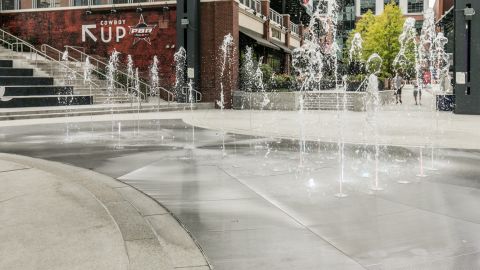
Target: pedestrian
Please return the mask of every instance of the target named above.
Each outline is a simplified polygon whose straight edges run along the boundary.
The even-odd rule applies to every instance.
[[[401,105],[402,103],[402,89],[404,85],[402,76],[401,76],[398,72],[394,78],[394,91],[396,100],[396,104],[400,103]]]
[[[421,105],[421,101],[422,93],[417,81],[414,81],[414,89],[413,93],[415,101],[415,105]]]

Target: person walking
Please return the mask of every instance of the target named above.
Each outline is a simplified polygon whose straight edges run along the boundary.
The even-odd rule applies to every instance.
[[[414,81],[414,89],[413,93],[415,101],[415,105],[421,105],[421,100],[422,94],[421,87],[420,89],[417,81]]]
[[[397,105],[399,103],[402,104],[402,91],[404,84],[402,76],[401,76],[398,72],[394,78],[394,87],[396,102]]]

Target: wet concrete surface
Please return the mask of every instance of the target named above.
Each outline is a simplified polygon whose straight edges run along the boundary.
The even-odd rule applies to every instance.
[[[178,120],[153,120],[140,122],[126,121],[121,123],[122,133],[118,134],[118,123],[103,122],[38,125],[1,128],[0,133],[0,151],[59,161],[90,169],[116,178],[141,190],[158,201],[172,212],[195,237],[216,269],[447,269],[480,269],[480,190],[480,150],[434,149],[433,170],[429,170],[432,150],[428,148],[422,149],[424,172],[428,177],[417,177],[420,172],[420,148],[406,148],[381,146],[378,170],[378,185],[383,191],[373,191],[375,170],[374,147],[369,145],[346,145],[345,175],[342,189],[349,196],[341,199],[334,196],[339,190],[340,169],[337,144],[308,142],[306,153],[299,153],[299,141],[230,134],[223,135],[222,131],[193,128]],[[407,180],[410,184],[399,184]]]

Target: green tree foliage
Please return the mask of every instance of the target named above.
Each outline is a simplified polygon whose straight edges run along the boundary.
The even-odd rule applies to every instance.
[[[383,60],[383,65],[380,77],[394,77],[395,69],[393,65],[394,60],[400,49],[399,37],[402,32],[403,26],[405,20],[399,7],[393,2],[386,5],[384,11],[381,15],[376,16],[370,11],[364,14],[361,19],[357,22],[355,30],[351,33],[347,43],[345,55],[348,57],[348,52],[355,33],[360,33],[363,39],[363,60],[366,61],[373,53],[377,53]]]
[[[361,36],[363,40],[368,30],[375,22],[375,16],[370,9],[368,12],[363,15],[361,19],[357,21],[355,29],[351,32],[348,39],[347,39],[345,48],[344,52],[344,56],[345,56],[347,60],[349,56],[349,51],[351,47],[352,41],[356,33],[359,33]]]
[[[393,62],[400,49],[400,44],[398,39],[403,29],[403,25],[405,20],[399,7],[393,3],[386,5],[383,13],[375,18],[375,22],[368,27],[364,39],[364,57],[367,58],[374,53],[378,53],[383,60],[382,77],[393,77],[394,71]]]

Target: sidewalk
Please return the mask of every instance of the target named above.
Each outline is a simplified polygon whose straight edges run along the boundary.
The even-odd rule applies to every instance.
[[[202,253],[190,236],[171,214],[157,203],[142,193],[116,180],[88,170],[53,162],[13,155],[0,154],[0,269],[110,269],[114,270],[129,269],[185,269],[206,270],[211,268]]]

